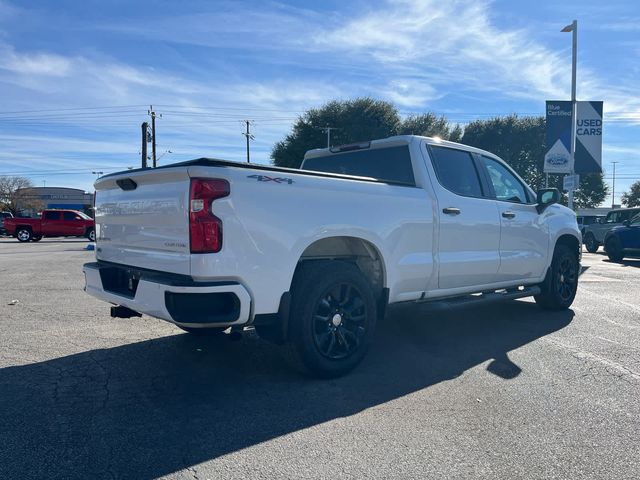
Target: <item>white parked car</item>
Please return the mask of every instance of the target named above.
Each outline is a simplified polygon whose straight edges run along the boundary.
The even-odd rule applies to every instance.
[[[459,144],[419,136],[400,136],[363,143],[307,152],[301,170],[223,161],[205,158],[153,169],[139,169],[105,176],[96,181],[96,262],[85,264],[86,292],[114,305],[111,315],[125,317],[145,314],[171,322],[189,332],[202,333],[253,325],[262,337],[288,344],[303,366],[317,375],[332,376],[346,373],[360,362],[372,340],[377,319],[384,314],[388,305],[404,302],[483,301],[533,296],[544,309],[568,309],[577,291],[581,237],[573,212],[557,203],[558,190],[548,189],[535,193],[502,160],[488,152]]]

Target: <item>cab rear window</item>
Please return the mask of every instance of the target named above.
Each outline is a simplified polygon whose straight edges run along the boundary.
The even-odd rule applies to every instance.
[[[370,149],[331,154],[326,156],[309,158],[304,161],[304,170],[368,177],[387,182],[415,185],[415,180],[408,146],[404,145],[385,148]]]

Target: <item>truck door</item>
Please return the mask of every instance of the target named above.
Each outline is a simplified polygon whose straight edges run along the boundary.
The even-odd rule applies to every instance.
[[[548,226],[544,223],[536,209],[536,201],[526,187],[506,165],[492,158],[479,156],[481,163],[485,170],[499,209],[501,226],[500,247],[500,267],[498,273],[499,281],[507,281],[542,277],[547,264],[549,245],[549,235]]]
[[[62,228],[64,235],[75,236],[80,236],[84,235],[85,228],[83,219],[77,214],[75,212],[65,211],[62,217]]]
[[[41,227],[41,231],[43,236],[56,236],[60,234],[60,223],[61,225],[60,216],[61,212],[57,211],[46,211],[42,213]]]
[[[496,202],[490,196],[486,186],[481,182],[478,160],[469,152],[449,147],[429,145],[427,150],[436,176],[432,181],[437,197],[437,213],[439,221],[438,246],[437,256],[439,266],[438,287],[443,289],[484,285],[496,282],[499,265],[500,221]]]

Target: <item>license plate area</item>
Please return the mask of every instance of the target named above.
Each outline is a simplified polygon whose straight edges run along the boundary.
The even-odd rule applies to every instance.
[[[101,280],[104,290],[115,294],[133,299],[136,293],[142,273],[138,270],[119,267],[104,267],[100,269]]]

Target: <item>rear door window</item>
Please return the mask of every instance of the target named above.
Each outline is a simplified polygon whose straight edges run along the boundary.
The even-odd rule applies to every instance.
[[[474,197],[482,197],[483,193],[478,173],[471,154],[465,151],[446,147],[431,146],[430,151],[437,177],[440,184],[448,190],[459,195]]]
[[[47,211],[48,212],[44,212],[44,219],[47,220],[59,220],[60,214],[61,213],[57,212]]]
[[[373,178],[378,180],[405,184],[416,185],[408,145],[398,146],[383,148],[360,150],[351,152],[337,153],[325,156],[308,158],[304,162],[304,169],[307,170],[340,174]]]

